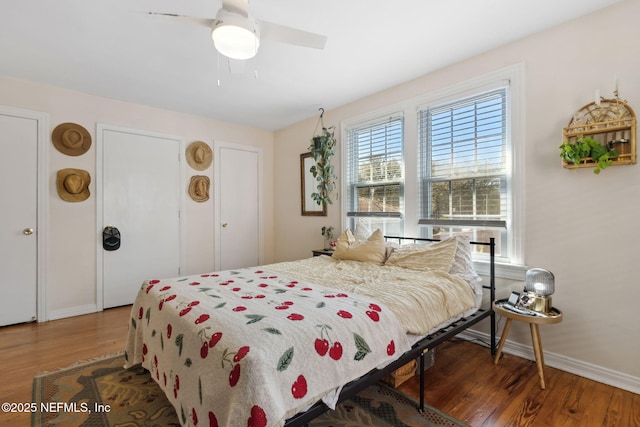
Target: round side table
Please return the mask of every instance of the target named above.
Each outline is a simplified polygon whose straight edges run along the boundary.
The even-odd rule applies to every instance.
[[[551,312],[542,316],[523,314],[512,311],[505,307],[507,300],[500,300],[493,303],[494,312],[506,318],[506,321],[494,361],[494,365],[498,363],[504,345],[508,335],[512,320],[515,320],[529,323],[531,332],[533,346],[538,372],[540,379],[541,388],[545,389],[544,373],[543,369],[544,365],[544,358],[541,339],[538,325],[543,324],[552,324],[562,322],[562,311],[552,307]]]

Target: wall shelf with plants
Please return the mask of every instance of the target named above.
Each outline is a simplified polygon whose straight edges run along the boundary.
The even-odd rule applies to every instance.
[[[560,156],[562,160],[563,167],[569,169],[590,167],[594,168],[594,173],[598,174],[603,169],[609,166],[637,164],[636,145],[636,120],[634,112],[629,105],[618,97],[616,92],[614,99],[602,99],[597,94],[595,102],[586,105],[576,112],[567,126],[563,130],[563,142],[560,146]]]

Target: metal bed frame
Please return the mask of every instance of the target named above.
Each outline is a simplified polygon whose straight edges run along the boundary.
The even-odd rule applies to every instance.
[[[482,306],[471,315],[464,317],[437,331],[421,339],[413,345],[411,349],[397,359],[381,369],[375,369],[357,379],[346,384],[343,388],[338,399],[339,403],[352,397],[365,388],[377,382],[399,368],[415,359],[419,359],[420,385],[420,392],[419,411],[424,411],[425,376],[424,369],[424,354],[435,347],[460,333],[475,324],[488,317],[491,317],[491,337],[490,348],[492,357],[496,352],[496,317],[491,304],[495,299],[495,239],[491,237],[489,242],[471,242],[472,245],[488,246],[490,253],[490,284],[481,286],[489,291],[490,299],[489,303]],[[329,409],[321,400],[304,412],[300,412],[286,421],[285,427],[298,427],[305,426],[312,420],[321,415]],[[421,241],[439,241],[436,239],[400,237],[396,236],[385,236],[385,240],[411,241],[415,243]]]

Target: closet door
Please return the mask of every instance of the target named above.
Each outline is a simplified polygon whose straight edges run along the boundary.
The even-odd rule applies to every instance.
[[[181,141],[172,137],[125,129],[102,127],[99,131],[102,147],[102,227],[100,231],[100,242],[102,246],[102,231],[109,226],[118,228],[121,238],[120,247],[116,250],[99,249],[102,263],[103,308],[132,304],[143,281],[147,279],[160,279],[180,276],[181,259],[181,195],[182,185],[180,161]]]
[[[36,119],[5,113],[0,109],[0,149],[3,153],[0,157],[0,198],[2,205],[0,216],[0,326],[36,320],[37,294],[37,199],[38,123]]]
[[[216,164],[215,168],[218,176],[216,188],[216,212],[217,216],[216,227],[216,269],[225,270],[242,267],[255,266],[262,263],[262,257],[261,184],[261,151],[254,147],[249,147],[230,144],[217,145]]]

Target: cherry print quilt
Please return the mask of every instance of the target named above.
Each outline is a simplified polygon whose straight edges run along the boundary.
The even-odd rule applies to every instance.
[[[410,348],[406,335],[391,310],[375,299],[289,279],[279,273],[255,268],[247,268],[195,276],[144,282],[132,310],[126,352],[126,367],[142,363],[170,399],[183,426],[282,426],[286,419],[319,400],[330,391],[398,357]]]

